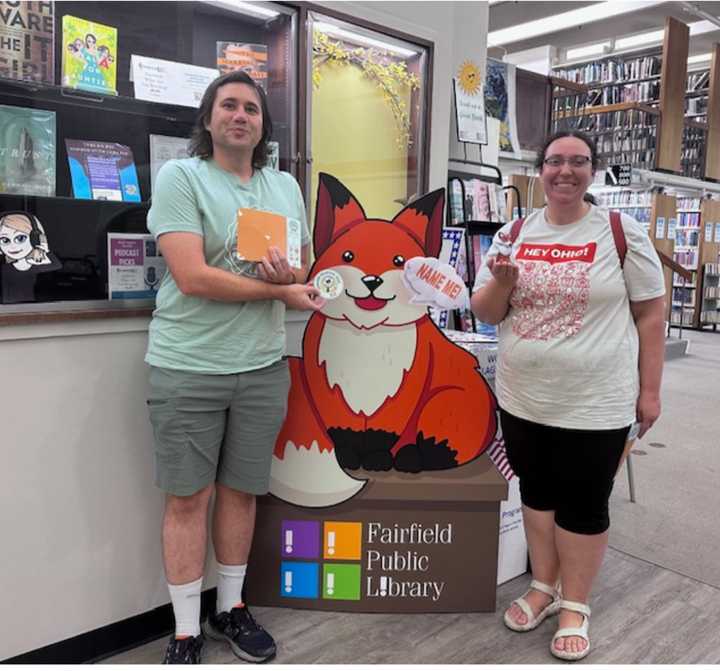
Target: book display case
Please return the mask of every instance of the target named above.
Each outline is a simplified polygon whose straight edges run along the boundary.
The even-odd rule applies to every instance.
[[[139,100],[137,81],[131,81],[131,59],[141,56],[185,67],[189,84],[202,75],[210,80],[219,75],[218,45],[240,44],[262,48],[263,65],[251,66],[263,71],[281,169],[288,169],[295,146],[295,12],[279,5],[272,18],[251,16],[211,3],[142,2],[142,12],[125,2],[20,3],[45,6],[46,47],[53,57],[42,75],[16,67],[15,76],[0,79],[0,152],[4,158],[0,181],[0,213],[17,212],[16,221],[30,222],[30,245],[42,248],[53,264],[35,265],[20,273],[22,262],[12,264],[12,240],[25,238],[8,227],[2,227],[0,267],[0,318],[44,304],[47,311],[105,310],[109,314],[147,314],[159,279],[157,267],[140,269],[139,282],[147,291],[127,294],[133,298],[109,301],[109,235],[127,241],[126,258],[160,258],[146,227],[153,176],[162,161],[184,155],[198,107],[167,100]],[[82,77],[94,71],[94,79],[86,86],[68,74],[81,50],[85,61],[79,64]],[[72,19],[86,38],[69,39],[68,16]],[[119,147],[117,154],[103,161],[99,155],[109,147]],[[78,148],[91,152],[84,162],[73,153]],[[106,56],[111,67],[104,68],[100,57]],[[34,176],[23,181],[22,174]]]

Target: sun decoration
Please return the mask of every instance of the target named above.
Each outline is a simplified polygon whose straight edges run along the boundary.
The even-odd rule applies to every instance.
[[[472,61],[465,61],[461,66],[458,72],[458,81],[461,89],[468,95],[474,96],[479,92],[481,85],[481,74],[479,69]]]
[[[320,67],[329,63],[346,63],[359,67],[367,78],[375,82],[380,89],[384,100],[389,106],[396,121],[399,132],[397,142],[400,147],[407,148],[412,147],[411,125],[406,103],[404,101],[408,88],[410,92],[420,88],[420,80],[415,74],[408,72],[406,63],[395,59],[385,51],[375,48],[347,48],[343,43],[331,41],[326,34],[315,30],[313,37],[313,68],[312,72],[313,88],[318,89],[322,80]]]

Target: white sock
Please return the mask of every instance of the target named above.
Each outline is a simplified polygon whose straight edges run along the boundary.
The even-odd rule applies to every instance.
[[[181,585],[174,585],[168,584],[176,624],[175,637],[198,636],[200,632],[201,590],[203,577],[193,582]]]
[[[242,592],[247,565],[225,565],[217,562],[218,571],[217,590],[216,612],[230,612],[232,608],[242,604]]]

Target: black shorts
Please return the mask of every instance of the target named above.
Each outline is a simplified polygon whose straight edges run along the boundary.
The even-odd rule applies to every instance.
[[[552,427],[522,419],[500,410],[501,424],[509,462],[519,479],[521,499],[525,506],[538,511],[554,511],[556,524],[567,531],[582,534],[600,534],[609,528],[608,504],[618,466],[623,453],[630,427],[610,430],[580,430]]]

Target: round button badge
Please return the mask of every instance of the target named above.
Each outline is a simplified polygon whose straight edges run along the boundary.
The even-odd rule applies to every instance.
[[[329,269],[318,272],[313,281],[313,285],[318,291],[321,297],[327,300],[338,298],[342,293],[344,286],[341,275],[337,272]]]

